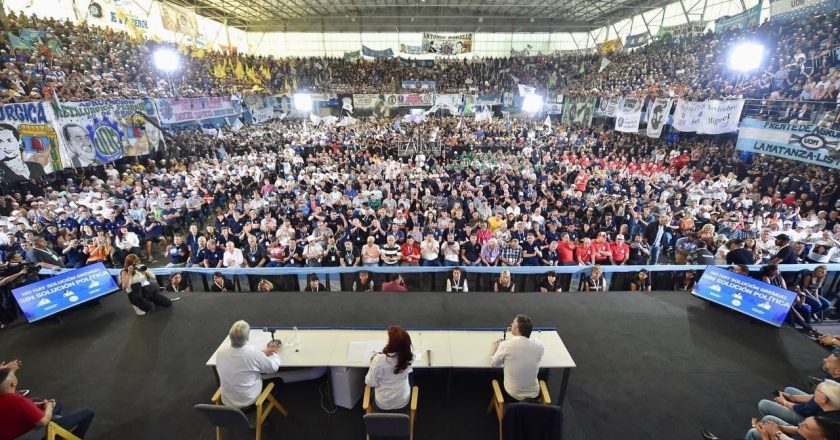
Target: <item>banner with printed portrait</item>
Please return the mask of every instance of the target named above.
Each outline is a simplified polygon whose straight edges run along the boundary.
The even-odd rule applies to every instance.
[[[179,7],[167,2],[160,2],[160,10],[162,25],[167,30],[189,36],[195,35],[199,33],[196,17],[195,13],[185,8]]]
[[[155,99],[162,124],[176,124],[178,123],[236,116],[242,113],[242,101],[229,96],[221,97],[184,98],[178,99]]]
[[[673,128],[679,131],[686,132],[696,132],[700,127],[702,114],[705,108],[705,101],[690,102],[692,101],[678,100],[673,117]]]
[[[58,137],[53,127],[54,113],[46,102],[28,102],[30,103],[7,104],[0,107],[0,176],[0,182],[6,183],[23,181],[40,178],[46,174],[64,168],[65,158],[62,154]]]
[[[422,46],[424,53],[431,53],[439,55],[458,55],[472,52],[473,42],[473,32],[454,35],[449,35],[429,33],[423,33]]]
[[[353,94],[353,101],[354,117],[367,117],[371,116],[382,117],[390,117],[392,113],[396,113],[397,103],[397,97],[393,94]]]
[[[720,134],[738,131],[738,124],[745,101],[742,99],[737,100],[728,100],[724,101],[714,100],[706,101],[705,105],[697,132],[703,134]]]
[[[659,138],[670,113],[673,103],[673,99],[663,98],[657,98],[650,106],[647,115],[647,124],[646,133],[648,137],[655,138]]]
[[[422,45],[416,45],[400,44],[400,53],[418,55],[423,53]]]
[[[615,130],[621,132],[630,132],[634,133],[638,131],[641,119],[641,111],[644,100],[643,98],[622,98],[619,103],[616,113],[615,120]]]
[[[745,118],[740,124],[739,133],[735,149],[756,153],[766,154],[836,169],[840,169],[840,131],[828,129],[815,124],[791,124],[767,121],[749,118]]]
[[[616,97],[612,98],[604,98],[599,99],[598,107],[596,109],[595,115],[599,117],[615,117],[620,98]]]
[[[744,30],[758,27],[760,23],[760,17],[762,6],[761,1],[759,4],[740,13],[735,15],[722,17],[715,20],[715,32],[718,33],[732,29],[737,28]]]
[[[115,161],[126,156],[143,156],[164,147],[163,139],[153,99],[122,99],[120,100],[103,100],[53,104],[58,130],[67,159],[64,166],[74,168],[94,166]]]
[[[337,97],[339,104],[340,111],[342,116],[350,116],[354,115],[354,109],[353,94],[338,94]]]
[[[650,41],[650,36],[647,32],[643,32],[638,34],[626,36],[624,46],[627,49],[639,47],[646,44]]]
[[[592,118],[593,118],[596,105],[596,97],[581,97],[566,97],[563,106],[563,112],[561,120],[563,124],[567,126],[576,125],[587,127],[591,126]]]

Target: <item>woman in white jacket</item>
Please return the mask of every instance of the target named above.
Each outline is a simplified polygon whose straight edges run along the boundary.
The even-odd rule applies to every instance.
[[[370,368],[365,378],[365,383],[374,389],[374,409],[384,411],[399,411],[410,405],[411,389],[409,381],[409,375],[412,371],[411,365],[413,358],[411,339],[408,333],[402,328],[398,326],[389,326],[388,331],[388,342],[381,353],[377,353],[372,357]]]

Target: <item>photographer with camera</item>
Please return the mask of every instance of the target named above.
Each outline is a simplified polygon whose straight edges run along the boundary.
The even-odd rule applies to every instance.
[[[11,292],[12,288],[16,287],[28,281],[34,281],[40,268],[37,264],[22,260],[19,254],[11,254],[9,263],[0,265],[0,330],[8,324],[15,320],[18,315],[18,306]]]
[[[127,292],[130,303],[134,306],[138,316],[142,316],[156,307],[171,307],[172,301],[161,293],[161,289],[156,280],[155,276],[148,268],[145,264],[139,263],[139,257],[135,254],[128,254],[125,259],[124,264],[124,269],[120,272],[119,281],[121,288]]]

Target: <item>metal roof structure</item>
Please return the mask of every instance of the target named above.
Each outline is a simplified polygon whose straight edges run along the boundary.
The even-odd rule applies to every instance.
[[[193,10],[197,14],[247,31],[258,32],[520,32],[585,32],[600,28],[625,18],[665,5],[674,0],[527,0],[521,3],[514,0],[336,0],[165,0],[171,3]]]

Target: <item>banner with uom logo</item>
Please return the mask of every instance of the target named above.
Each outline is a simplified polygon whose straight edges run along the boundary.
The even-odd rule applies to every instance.
[[[102,100],[67,103],[53,103],[53,109],[56,116],[56,130],[61,139],[62,147],[68,159],[65,163],[65,167],[86,167],[112,162],[126,156],[138,156],[148,154],[162,147],[163,142],[154,101],[150,99],[121,99],[119,100]]]
[[[738,140],[735,148],[739,150],[771,155],[832,168],[840,168],[840,131],[828,129],[814,124],[791,124],[766,121],[750,118],[746,118],[740,123]]]

